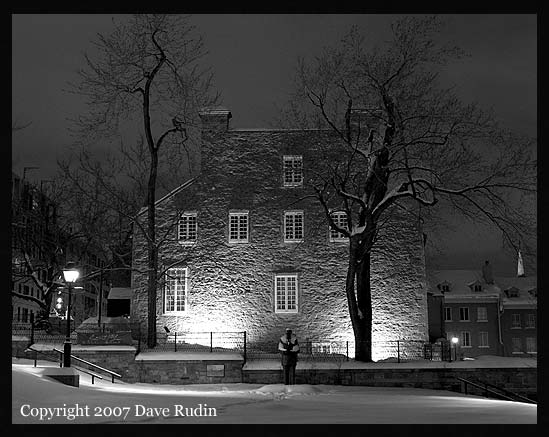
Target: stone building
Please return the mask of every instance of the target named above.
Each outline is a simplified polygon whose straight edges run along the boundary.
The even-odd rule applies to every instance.
[[[457,336],[459,349],[463,356],[472,357],[483,355],[518,356],[537,356],[537,276],[507,277],[493,276],[487,261],[481,270],[444,270],[429,272],[429,281],[431,285],[429,293],[430,331],[435,327],[440,327],[440,332],[449,339]]]
[[[345,291],[348,256],[348,241],[329,229],[325,215],[310,184],[324,163],[341,152],[333,132],[325,130],[229,129],[230,111],[221,108],[201,112],[201,173],[157,201],[157,237],[163,239],[159,254],[160,276],[157,297],[157,331],[164,332],[163,327],[179,332],[228,331],[246,331],[248,344],[273,348],[286,327],[292,327],[302,342],[307,339],[320,345],[346,340],[354,348],[354,340]],[[402,215],[384,229],[372,259],[373,332],[373,360],[387,358],[386,341],[405,339],[427,340],[427,308],[425,266],[422,233],[417,219]],[[147,246],[142,234],[136,230],[133,237],[132,320],[147,327]]]

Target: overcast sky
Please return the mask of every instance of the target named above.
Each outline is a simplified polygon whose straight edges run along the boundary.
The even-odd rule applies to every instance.
[[[222,94],[222,103],[232,111],[232,127],[267,127],[276,116],[276,106],[284,103],[286,94],[291,91],[291,82],[297,57],[317,53],[321,47],[335,43],[355,24],[367,30],[374,40],[387,36],[394,15],[327,14],[293,15],[265,14],[249,15],[193,15],[192,20],[204,37],[209,54],[205,61],[214,69],[216,87]],[[112,28],[112,15],[28,14],[12,16],[12,118],[19,124],[33,122],[27,129],[15,133],[12,142],[12,163],[14,171],[23,174],[23,167],[38,166],[38,170],[28,170],[26,178],[39,182],[53,176],[57,156],[63,154],[71,142],[67,119],[85,110],[80,97],[63,92],[67,82],[75,79],[75,74],[97,33],[108,33]],[[453,64],[444,72],[442,79],[449,84],[455,84],[465,101],[478,101],[487,108],[491,107],[504,123],[515,130],[535,136],[537,127],[537,17],[533,15],[460,15],[446,15],[448,26],[443,37],[451,39],[472,56]],[[463,244],[463,234],[448,235],[452,255],[471,254],[475,266],[487,254],[496,254],[501,245],[499,237],[493,235],[469,236],[477,245]]]

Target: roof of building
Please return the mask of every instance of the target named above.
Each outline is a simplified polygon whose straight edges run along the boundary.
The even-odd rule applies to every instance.
[[[481,271],[477,270],[440,270],[431,272],[428,276],[428,279],[430,283],[430,288],[433,294],[441,294],[441,290],[437,287],[445,282],[449,283],[451,295],[465,295],[486,296],[498,296],[500,292],[500,288],[495,284],[487,284],[482,275]],[[478,292],[473,291],[472,287],[475,283],[479,283],[482,287],[482,291]]]
[[[514,305],[531,305],[536,303],[536,297],[534,293],[537,289],[537,276],[519,277],[502,277],[496,276],[494,279],[494,284],[487,284],[482,275],[481,270],[438,270],[429,272],[427,276],[430,286],[430,292],[434,295],[441,295],[442,293],[438,286],[447,283],[450,287],[450,291],[443,294],[445,299],[460,298],[488,298],[502,296],[503,306]],[[510,297],[504,292],[514,287],[519,291],[518,297]],[[474,291],[473,286],[476,282],[482,286],[482,291]]]
[[[132,295],[131,288],[119,287],[112,287],[108,295],[108,299],[131,299]]]
[[[161,198],[155,201],[155,206],[172,196],[191,185],[196,179],[196,177],[190,179],[181,185],[177,187],[165,195]],[[148,207],[142,207],[138,213],[138,215],[140,215],[146,211]]]

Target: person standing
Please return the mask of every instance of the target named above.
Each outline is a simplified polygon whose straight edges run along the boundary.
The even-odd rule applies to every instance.
[[[295,384],[295,371],[297,362],[297,358],[299,350],[299,346],[297,338],[290,328],[287,328],[285,334],[280,337],[278,347],[281,354],[282,365],[284,370],[284,384],[286,385]]]

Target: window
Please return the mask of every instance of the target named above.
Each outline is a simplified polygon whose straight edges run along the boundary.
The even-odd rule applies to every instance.
[[[477,321],[481,321],[483,322],[488,320],[487,317],[487,308],[485,307],[478,307],[477,310]]]
[[[461,332],[461,346],[464,347],[471,347],[471,345],[470,332],[466,331],[462,331],[464,332]]]
[[[303,240],[304,226],[303,211],[286,211],[284,214],[284,242],[298,242]]]
[[[197,239],[197,213],[182,213],[179,219],[178,228],[178,240],[182,243],[195,243]]]
[[[24,291],[23,294],[25,295],[29,295],[29,286],[25,285],[23,287]]]
[[[285,187],[303,186],[302,156],[301,155],[285,155],[283,158],[283,181]]]
[[[481,332],[483,331],[479,332],[479,348],[487,348],[489,347],[488,340],[488,332]]]
[[[170,268],[166,274],[164,306],[164,313],[177,312],[181,312],[186,310],[187,280],[187,268]]]
[[[442,292],[444,293],[449,292],[449,284],[442,284],[440,287]]]
[[[286,275],[275,275],[275,313],[298,313],[298,298],[297,294],[298,290],[298,281],[297,274],[290,274]]]
[[[526,326],[524,327],[529,328],[535,328],[535,314],[529,313],[528,315],[527,313]]]
[[[475,284],[474,286],[474,290],[475,292],[479,292],[482,291],[482,286],[479,284]]]
[[[229,242],[234,243],[248,243],[248,212],[235,212],[233,213],[229,213]]]
[[[348,229],[347,222],[347,214],[344,212],[332,212],[331,216],[333,220],[336,225],[347,230]],[[335,230],[330,227],[329,232],[330,230],[330,241],[332,242],[343,241],[347,241],[347,238],[341,233]]]
[[[18,322],[21,321],[21,307],[17,307],[17,320]]]
[[[522,353],[522,349],[521,338],[515,338],[517,337],[513,338],[512,339],[512,353],[514,354],[518,353]]]
[[[452,321],[452,312],[450,307],[445,307],[444,310],[444,321]]]
[[[511,328],[514,329],[520,329],[521,327],[521,318],[520,314],[512,314],[512,323]]]
[[[536,338],[534,337],[527,337],[526,340],[526,352],[529,353],[537,353],[537,349]]]
[[[467,307],[460,307],[459,312],[460,310],[460,321],[469,321],[469,308]]]
[[[508,290],[508,294],[510,298],[518,298],[519,296],[519,290],[514,287]]]
[[[28,309],[27,308],[23,308],[22,317],[22,322],[27,322],[28,313]]]

